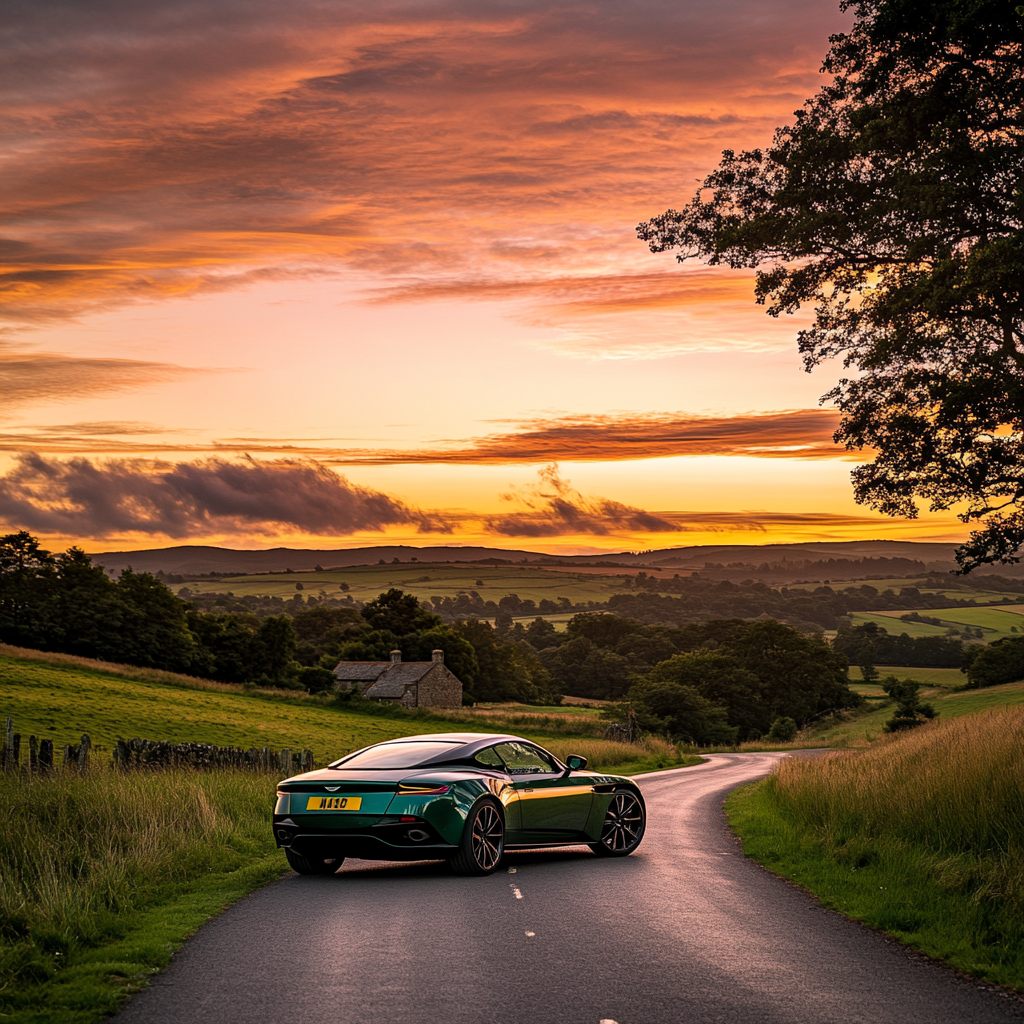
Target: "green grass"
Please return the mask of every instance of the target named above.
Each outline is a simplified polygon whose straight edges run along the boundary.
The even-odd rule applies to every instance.
[[[1024,786],[1024,707],[1004,707],[981,714],[965,714],[884,739],[869,750],[839,753],[815,760],[786,759],[771,777],[732,793],[726,805],[731,825],[742,837],[744,852],[773,871],[810,889],[823,904],[885,932],[964,972],[1024,991]]]
[[[879,675],[883,678],[890,675],[896,675],[900,678],[911,678],[925,686],[930,687],[952,688],[963,685],[966,681],[966,676],[957,668],[934,668],[891,666],[876,666]],[[849,672],[851,681],[856,687],[859,683],[862,677],[860,666],[851,666]]]
[[[871,700],[867,706],[847,715],[840,722],[828,721],[805,729],[794,742],[796,746],[809,743],[842,748],[846,747],[857,748],[869,746],[883,736],[883,726],[893,713],[893,705],[887,700]],[[958,692],[940,689],[922,690],[927,702],[933,705],[940,721],[1000,708],[1014,707],[1024,703],[1024,680],[983,689]],[[962,685],[965,678],[958,670],[890,668],[879,669],[882,677],[893,674],[900,678],[914,678],[927,685],[931,676],[944,672],[956,672],[956,682],[952,685]],[[867,695],[874,692],[870,687],[856,687]],[[885,696],[878,687],[877,696]],[[930,685],[936,687],[936,682],[932,681]]]
[[[965,585],[961,587],[954,585],[937,588],[924,578],[920,577],[916,578],[903,577],[888,579],[833,580],[827,585],[837,592],[866,585],[873,587],[880,593],[890,589],[898,594],[901,589],[910,588],[918,589],[922,594],[937,595],[950,600],[973,600],[981,604],[988,602],[996,603],[1016,595],[1002,591],[975,590]],[[823,585],[820,581],[803,584],[790,584],[788,589],[811,591]],[[922,609],[922,615],[927,613]]]
[[[288,599],[299,593],[305,598],[318,595],[322,589],[328,596],[341,596],[340,584],[347,583],[350,588],[346,593],[359,600],[366,601],[394,586],[425,600],[436,596],[453,598],[464,592],[477,591],[483,600],[497,600],[510,593],[536,601],[565,597],[574,603],[607,600],[610,595],[625,590],[622,579],[616,576],[542,569],[532,566],[464,566],[445,564],[405,562],[400,565],[362,566],[318,572],[256,574],[183,584],[194,593],[232,593],[236,596],[255,595],[277,596]],[[302,583],[303,592],[296,591],[296,583]]]
[[[116,676],[105,671],[0,656],[0,676],[3,680],[0,715],[12,717],[18,732],[53,738],[56,746],[77,742],[87,732],[98,750],[110,749],[118,737],[194,741],[245,747],[262,746],[312,749],[319,765],[357,746],[400,735],[409,735],[424,731],[444,731],[409,719],[374,718],[325,707],[299,695],[291,697],[248,695],[238,686],[211,684],[212,689],[195,689]]]
[[[1012,605],[1006,608],[994,608],[918,609],[920,615],[941,619],[941,627],[923,623],[901,621],[900,616],[908,612],[887,612],[853,613],[851,617],[857,625],[872,621],[896,634],[906,632],[911,636],[938,635],[951,627],[961,629],[965,627],[980,628],[986,633],[986,640],[992,640],[1003,636],[1024,635],[1024,615]]]
[[[5,841],[0,847],[0,1015],[7,1024],[91,1024],[114,1011],[127,994],[143,986],[151,973],[166,966],[174,950],[205,921],[256,887],[281,876],[287,866],[269,835],[274,779],[248,772],[197,773],[173,771],[124,775],[109,769],[86,772],[56,772],[40,779],[6,775],[0,782],[0,821]]]
[[[898,616],[894,617],[883,612],[854,612],[849,615],[855,627],[869,623],[874,623],[883,628],[890,634],[897,635],[904,633],[912,637],[937,636],[944,636],[953,623],[937,626],[926,623],[901,621]],[[947,608],[943,610],[929,610],[920,614],[942,619],[951,612]]]

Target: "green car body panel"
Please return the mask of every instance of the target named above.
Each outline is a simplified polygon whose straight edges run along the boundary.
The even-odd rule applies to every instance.
[[[280,783],[273,821],[276,844],[308,858],[356,857],[365,859],[408,860],[451,858],[457,851],[474,808],[488,798],[500,805],[504,826],[504,848],[598,844],[614,794],[628,791],[644,806],[638,786],[629,778],[569,767],[530,741],[511,735],[452,733],[406,737],[361,749],[323,769],[292,777]],[[552,770],[540,772],[504,764],[494,751],[533,752],[550,760]],[[376,756],[396,758],[395,751],[421,763],[400,767],[368,767]],[[439,746],[441,752],[422,759],[413,752]],[[331,809],[318,809],[327,801]]]

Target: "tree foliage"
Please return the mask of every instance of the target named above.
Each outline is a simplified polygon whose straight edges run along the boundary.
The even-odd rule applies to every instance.
[[[985,647],[979,645],[968,648],[963,669],[967,676],[967,688],[981,688],[1020,680],[1024,678],[1024,638],[1002,638]]]
[[[882,689],[896,702],[896,709],[893,716],[883,726],[885,732],[896,732],[909,729],[935,717],[936,713],[932,704],[921,703],[918,693],[921,684],[911,679],[901,680],[894,676],[888,676],[882,683]]]
[[[1008,0],[846,0],[857,16],[851,32],[833,37],[823,69],[831,78],[764,150],[728,151],[690,204],[639,225],[638,232],[655,252],[677,250],[680,261],[696,256],[713,265],[757,269],[755,295],[773,317],[813,305],[815,323],[798,334],[806,369],[838,356],[853,373],[826,395],[843,413],[835,439],[850,448],[874,450],[874,459],[853,472],[855,499],[891,515],[916,517],[920,500],[936,510],[958,507],[962,520],[981,525],[956,555],[964,572],[986,562],[1011,561],[1024,541],[1024,144],[1024,19]]]

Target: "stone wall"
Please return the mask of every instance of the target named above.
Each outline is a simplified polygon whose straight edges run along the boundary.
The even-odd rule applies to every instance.
[[[419,680],[417,707],[458,708],[462,706],[462,683],[443,663],[435,663],[434,668]]]

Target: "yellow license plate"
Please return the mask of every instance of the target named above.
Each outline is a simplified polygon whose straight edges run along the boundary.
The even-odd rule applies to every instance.
[[[361,807],[362,797],[317,796],[308,798],[306,806],[306,811],[358,811]]]

